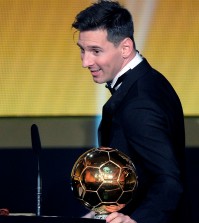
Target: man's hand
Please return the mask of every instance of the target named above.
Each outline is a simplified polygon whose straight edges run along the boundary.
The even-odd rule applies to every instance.
[[[115,212],[114,212],[109,215],[108,216],[106,219],[106,222],[109,223],[138,223],[132,219],[128,216],[121,213]]]

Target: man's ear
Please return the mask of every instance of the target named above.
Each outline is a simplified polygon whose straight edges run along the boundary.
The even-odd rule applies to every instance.
[[[121,42],[122,56],[124,59],[128,58],[134,49],[134,45],[132,40],[130,38],[126,38]]]

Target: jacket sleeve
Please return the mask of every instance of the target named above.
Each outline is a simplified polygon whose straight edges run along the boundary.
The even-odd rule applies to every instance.
[[[175,156],[175,150],[180,148],[175,148],[172,138],[171,129],[172,127],[166,112],[156,105],[149,101],[135,101],[127,106],[124,110],[122,123],[129,146],[132,151],[131,154],[135,153],[139,158],[139,162],[141,162],[142,168],[146,171],[150,181],[146,196],[139,206],[132,215],[132,218],[139,223],[162,223],[170,222],[169,219],[172,213],[176,209],[183,190],[180,178],[180,172],[176,157]],[[139,182],[139,175],[138,180]]]

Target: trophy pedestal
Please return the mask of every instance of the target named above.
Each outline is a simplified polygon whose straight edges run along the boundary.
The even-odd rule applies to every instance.
[[[105,220],[108,215],[109,214],[95,214],[94,219],[98,219]]]

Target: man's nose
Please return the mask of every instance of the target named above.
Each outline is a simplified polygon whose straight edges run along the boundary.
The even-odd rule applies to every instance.
[[[91,54],[89,53],[84,53],[82,56],[82,66],[85,68],[89,67],[93,65],[94,61]]]

